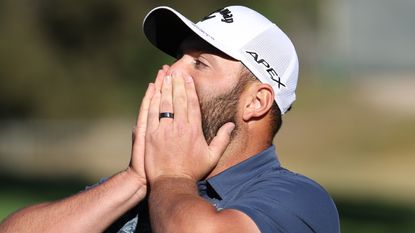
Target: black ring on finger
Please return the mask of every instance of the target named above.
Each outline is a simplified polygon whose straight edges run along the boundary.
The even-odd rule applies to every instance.
[[[174,119],[174,114],[170,112],[163,112],[159,114],[159,120],[162,118],[170,118]]]

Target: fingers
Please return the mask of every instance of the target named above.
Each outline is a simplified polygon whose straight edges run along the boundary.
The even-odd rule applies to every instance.
[[[134,168],[138,168],[141,161],[139,158],[144,155],[145,141],[145,136],[147,128],[147,120],[150,103],[155,91],[155,87],[153,83],[150,83],[148,87],[144,97],[141,104],[137,120],[136,125],[133,129],[132,136],[132,146],[131,155],[130,166]]]
[[[182,73],[178,71],[173,71],[171,75],[166,76],[168,71],[170,67],[168,65],[164,65],[161,70],[160,70],[155,82],[155,86],[161,88],[161,97],[160,108],[159,112],[171,112],[175,114],[175,119],[178,120],[188,121],[188,119],[192,119],[197,124],[201,122],[201,118],[199,102],[193,80],[191,77],[184,78]],[[187,106],[190,104],[192,106]]]
[[[211,159],[211,162],[216,163],[224,152],[230,142],[230,140],[231,134],[235,127],[235,123],[229,122],[225,124],[219,129],[217,134],[213,139],[209,146],[210,155]]]
[[[153,92],[152,98],[150,98],[149,105],[150,105],[148,109],[147,114],[148,117],[146,119],[148,124],[147,126],[153,130],[157,128],[159,123],[159,112],[161,97],[161,92],[160,94],[163,84],[163,82],[164,78],[167,74],[169,67],[168,65],[163,65],[162,69],[159,70],[154,83]]]
[[[168,112],[173,113],[172,93],[172,77],[169,75],[168,75],[164,77],[163,85],[162,86],[162,92],[160,106],[160,113],[164,112]],[[162,118],[168,121],[172,121],[174,119],[170,118]]]
[[[173,90],[173,106],[175,117],[175,121],[177,122],[178,121],[187,122],[187,97],[183,76],[183,74],[178,72],[173,72],[172,74]]]
[[[168,71],[169,67],[168,65],[164,65],[163,64],[162,69],[159,70],[156,78],[155,83],[154,81],[156,88],[157,88],[161,90],[162,89],[162,85],[164,77],[166,76]]]
[[[149,110],[151,99],[153,96],[155,91],[155,87],[153,83],[150,83],[147,89],[144,97],[142,101],[137,119],[136,126],[134,127],[133,138],[134,136],[133,140],[137,135],[144,135],[147,123],[148,112]]]
[[[189,122],[202,125],[201,124],[201,115],[200,106],[193,79],[191,76],[186,76],[185,79],[185,85],[187,97],[188,112],[188,116]]]
[[[165,64],[165,65],[162,66],[162,69],[166,74],[170,68],[170,66]]]
[[[157,129],[159,125],[159,114],[161,97],[161,93],[160,89],[156,88],[155,89],[154,94],[151,100],[150,105],[148,112],[148,121],[147,125],[148,131],[152,132],[153,131]]]

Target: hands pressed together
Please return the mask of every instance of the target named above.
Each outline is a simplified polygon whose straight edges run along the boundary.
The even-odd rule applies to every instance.
[[[159,71],[155,83],[150,83],[142,102],[136,125],[133,131],[133,140],[131,160],[128,169],[115,175],[100,185],[64,199],[53,202],[42,203],[22,209],[11,215],[0,224],[0,232],[102,232],[123,214],[145,198],[148,192],[148,186],[152,187],[151,195],[155,201],[149,201],[152,217],[154,232],[186,232],[181,229],[176,231],[167,223],[172,222],[172,217],[179,217],[174,211],[183,207],[174,208],[175,203],[182,204],[183,197],[177,194],[187,190],[192,194],[196,201],[186,205],[196,206],[199,210],[201,205],[210,208],[214,208],[207,203],[199,202],[196,187],[196,182],[208,174],[215,166],[229,143],[230,133],[234,127],[234,123],[226,123],[208,146],[202,132],[200,107],[194,83],[192,78],[179,72],[172,71],[170,67],[166,65]],[[159,118],[161,112],[169,112],[174,113],[174,118]],[[182,224],[177,227],[186,227],[190,224]]]
[[[193,78],[178,71],[171,71],[169,66],[165,65],[158,73],[154,83],[150,83],[142,102],[136,126],[133,132],[133,143],[131,160],[129,170],[134,172],[143,184],[147,185],[164,178],[184,178],[197,181],[203,178],[214,168],[230,141],[230,134],[234,128],[234,123],[228,123],[224,124],[212,141],[209,146],[204,137],[202,129],[200,106]],[[174,113],[174,118],[160,118],[160,113]]]

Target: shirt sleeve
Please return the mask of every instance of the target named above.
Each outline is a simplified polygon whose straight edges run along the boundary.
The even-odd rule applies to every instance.
[[[315,232],[311,229],[308,229],[308,225],[303,222],[301,218],[292,213],[274,200],[267,198],[247,198],[236,204],[232,205],[226,208],[239,210],[249,216],[256,224],[262,233],[281,232],[287,233],[290,232],[302,232],[306,233],[311,232]]]
[[[147,198],[142,201],[136,206],[124,214],[110,226],[106,229],[105,233],[152,233],[149,215],[148,204]]]
[[[255,222],[262,233],[282,232],[287,233],[334,233],[339,232],[339,225],[337,209],[326,191],[317,184],[312,181],[300,176],[287,179],[266,179],[249,186],[240,195],[237,199],[225,208],[238,210],[246,214]]]

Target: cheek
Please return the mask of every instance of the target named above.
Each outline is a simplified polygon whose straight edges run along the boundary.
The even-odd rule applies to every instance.
[[[235,84],[235,80],[227,77],[233,77],[230,75],[226,77],[226,74],[220,73],[219,74],[215,73],[215,74],[204,75],[198,74],[192,75],[195,85],[199,100],[208,100],[215,97],[229,92],[233,88]]]
[[[209,91],[208,92],[208,87],[204,84],[199,83],[201,82],[197,82],[195,79],[195,84],[197,95],[199,99],[199,101],[205,100],[207,95],[208,95]]]
[[[198,76],[192,76],[194,81],[195,86],[197,94],[199,98],[199,100],[205,96],[210,88],[209,83],[205,81],[202,77]]]
[[[219,85],[217,81],[197,81],[195,78],[195,85],[198,97],[200,102],[203,101],[207,101],[221,94],[226,92],[226,90],[223,90],[223,87]]]
[[[230,90],[224,90],[220,89],[216,83],[212,82],[209,83],[198,87],[196,87],[197,93],[199,100],[200,103],[206,103],[214,99],[219,96],[229,93]]]

